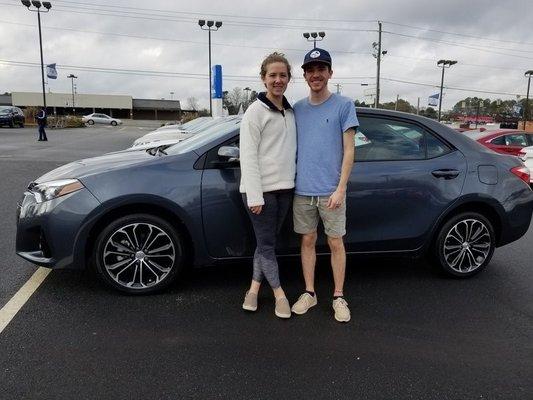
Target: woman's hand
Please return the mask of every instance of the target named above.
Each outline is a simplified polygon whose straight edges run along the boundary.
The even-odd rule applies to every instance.
[[[261,213],[262,209],[262,205],[258,205],[260,206],[255,206],[249,207],[249,208],[252,213],[257,215]]]

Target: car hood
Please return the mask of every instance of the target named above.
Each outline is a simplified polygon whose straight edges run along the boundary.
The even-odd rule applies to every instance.
[[[84,176],[93,175],[98,173],[148,162],[159,157],[148,154],[144,151],[137,151],[139,152],[111,153],[97,157],[79,160],[62,166],[51,171],[38,178],[35,182],[40,183],[49,181],[62,179],[83,178]]]

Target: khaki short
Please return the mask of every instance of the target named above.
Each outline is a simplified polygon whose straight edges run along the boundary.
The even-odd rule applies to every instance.
[[[330,237],[337,238],[346,235],[346,203],[345,198],[340,207],[333,209],[327,209],[327,204],[329,196],[324,197],[295,195],[293,202],[293,219],[295,232],[301,234],[316,232],[320,218],[324,224],[325,234]]]

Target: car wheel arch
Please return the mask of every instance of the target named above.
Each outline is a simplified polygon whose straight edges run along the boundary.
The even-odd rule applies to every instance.
[[[186,225],[178,214],[168,208],[158,204],[133,202],[135,203],[122,204],[116,207],[108,209],[91,222],[90,226],[86,227],[76,240],[76,250],[74,254],[79,258],[74,262],[78,265],[83,262],[86,267],[89,263],[89,258],[93,252],[96,240],[100,232],[112,221],[125,216],[135,214],[149,214],[163,219],[169,223],[182,237],[184,245],[184,249],[185,265],[190,265],[195,255],[194,241]]]
[[[488,199],[481,199],[477,196],[473,198],[467,197],[456,203],[445,211],[434,225],[429,237],[431,238],[428,242],[427,248],[431,251],[432,248],[441,229],[446,223],[450,219],[459,214],[466,212],[475,212],[481,214],[489,220],[493,226],[496,240],[496,247],[499,244],[503,227],[502,218],[497,208],[501,206]]]

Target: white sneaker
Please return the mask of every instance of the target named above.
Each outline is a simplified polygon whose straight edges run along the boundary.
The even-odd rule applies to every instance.
[[[340,297],[334,300],[333,301],[332,306],[335,313],[334,315],[336,320],[339,322],[346,322],[350,321],[351,315],[350,316],[350,311],[348,307],[348,304],[344,298]]]
[[[292,308],[292,312],[299,315],[304,314],[312,307],[316,305],[317,303],[317,299],[316,292],[314,296],[313,296],[306,292],[299,297],[299,298],[296,303],[293,304]]]

